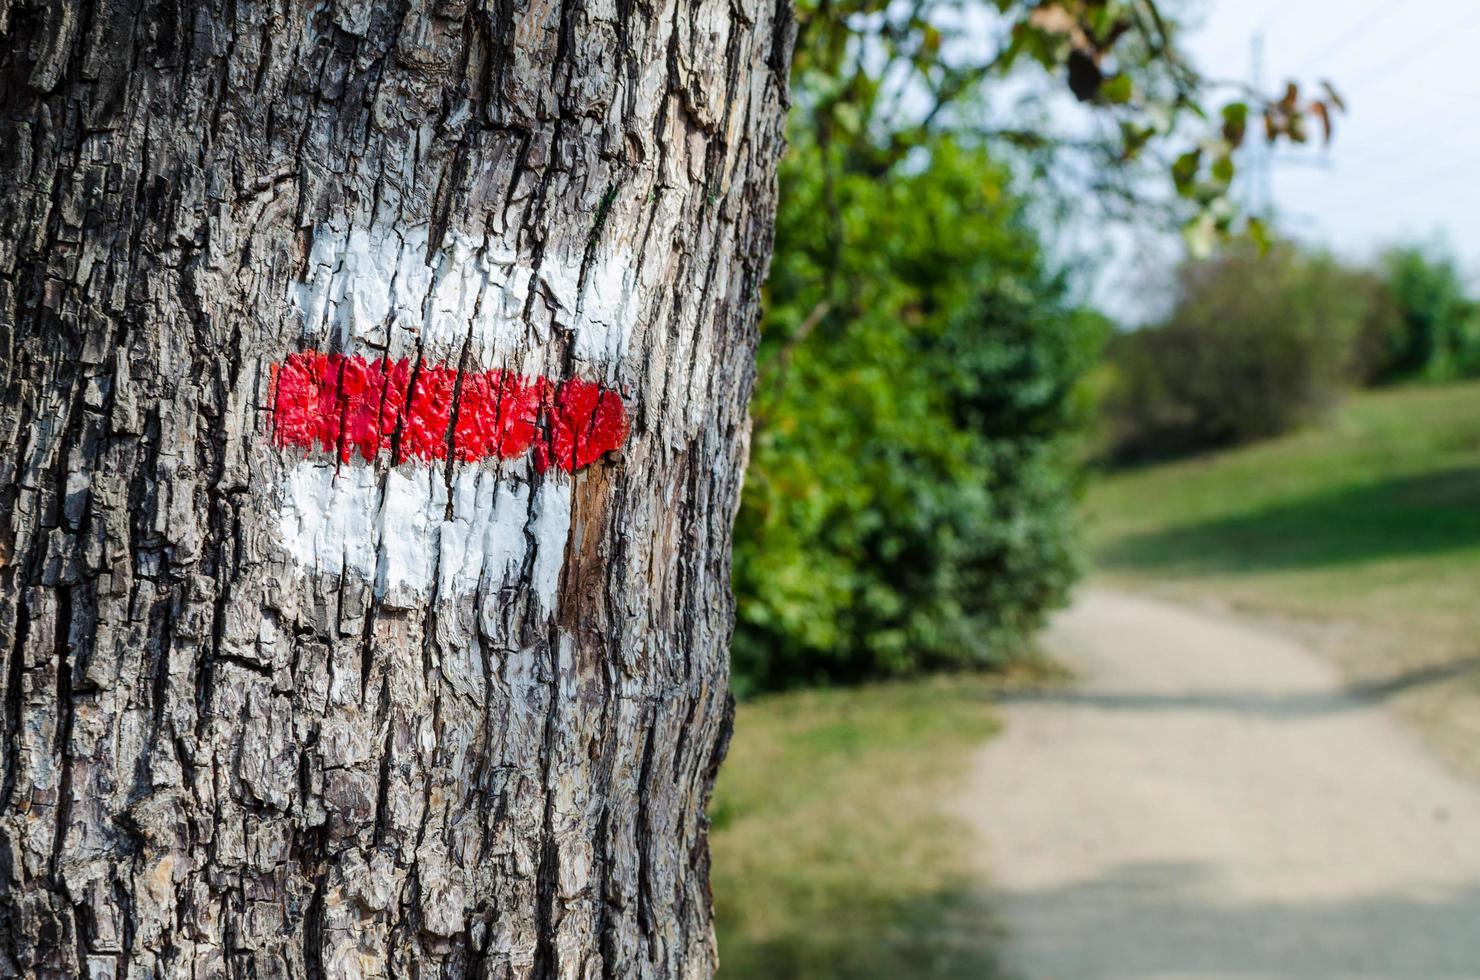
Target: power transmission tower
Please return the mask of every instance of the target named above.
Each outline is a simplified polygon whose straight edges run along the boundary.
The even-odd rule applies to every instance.
[[[1254,131],[1250,133],[1246,143],[1246,166],[1248,170],[1245,193],[1247,214],[1269,222],[1273,219],[1274,199],[1271,150],[1258,127],[1258,118],[1251,120]],[[1265,90],[1265,37],[1262,31],[1251,36],[1250,88],[1256,96],[1262,96]]]

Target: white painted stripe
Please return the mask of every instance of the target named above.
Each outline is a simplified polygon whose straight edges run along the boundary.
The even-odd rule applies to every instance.
[[[409,464],[387,470],[356,463],[336,467],[327,461],[303,460],[291,467],[282,483],[277,508],[277,530],[284,549],[300,567],[331,575],[351,574],[375,582],[376,595],[386,598],[460,597],[476,593],[488,595],[519,583],[529,562],[530,580],[542,613],[554,609],[571,517],[571,475],[553,469],[535,477],[528,462],[455,464],[450,499],[443,468]]]
[[[467,341],[479,366],[538,370],[550,338],[525,322],[524,312],[535,284],[539,284],[538,301],[549,303],[552,322],[571,333],[577,363],[594,370],[601,380],[609,380],[628,348],[639,310],[636,270],[630,254],[616,249],[596,255],[583,288],[578,281],[583,255],[544,254],[537,277],[531,274],[529,258],[494,243],[486,245],[462,233],[448,232],[444,249],[429,259],[427,226],[386,226],[345,228],[323,223],[315,230],[306,281],[291,285],[288,298],[301,317],[305,342],[350,353],[370,349],[399,357],[417,354],[456,363]]]
[[[572,510],[572,486],[571,477],[562,473],[560,478],[542,483],[536,495],[530,528],[535,544],[534,563],[531,577],[534,591],[545,613],[553,611],[571,522]]]

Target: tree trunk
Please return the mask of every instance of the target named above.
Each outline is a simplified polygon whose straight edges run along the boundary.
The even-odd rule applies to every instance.
[[[728,738],[729,538],[745,454],[758,294],[767,264],[791,35],[787,0],[440,0],[177,4],[163,0],[0,0],[0,679],[4,768],[0,808],[0,976],[171,976],[708,977],[715,969],[704,808]]]

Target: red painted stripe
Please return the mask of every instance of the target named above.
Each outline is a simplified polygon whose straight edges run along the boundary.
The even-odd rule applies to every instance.
[[[630,430],[626,410],[619,393],[580,378],[556,384],[545,378],[527,378],[503,371],[460,372],[455,368],[423,361],[414,368],[407,360],[367,359],[360,356],[304,351],[289,355],[281,365],[273,365],[274,438],[279,446],[332,451],[345,463],[356,455],[369,462],[383,453],[394,455],[394,462],[446,460],[450,451],[457,461],[516,457],[534,447],[537,467],[542,470],[551,465],[573,472],[621,446]]]
[[[568,471],[585,467],[607,452],[619,447],[625,438],[628,426],[625,408],[618,393],[581,379],[570,379],[562,384],[556,392],[549,421],[550,435],[548,442],[549,461]],[[542,445],[539,451],[546,451],[547,447]]]

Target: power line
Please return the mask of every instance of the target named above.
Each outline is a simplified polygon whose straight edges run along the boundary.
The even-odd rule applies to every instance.
[[[1346,32],[1338,37],[1307,62],[1304,71],[1312,70],[1333,56],[1367,35],[1373,28],[1408,4],[1411,0],[1379,0],[1374,6]]]
[[[1455,205],[1473,207],[1474,188],[1465,186],[1456,188],[1442,199],[1424,203],[1426,207],[1418,207],[1411,192],[1397,193],[1365,198],[1359,202],[1344,198],[1325,200],[1303,199],[1300,203],[1301,212],[1324,222],[1348,212],[1355,212],[1376,225],[1387,226],[1403,221],[1450,227]]]
[[[1375,198],[1387,203],[1460,180],[1470,181],[1473,175],[1480,171],[1480,155],[1472,153],[1452,153],[1430,158],[1417,167],[1396,168],[1390,173],[1376,175],[1375,179],[1354,182],[1337,177],[1317,184],[1312,190],[1323,193],[1323,200],[1327,207],[1360,203],[1363,208],[1370,207]],[[1407,153],[1385,153],[1368,161],[1359,171],[1387,165],[1424,148],[1422,144],[1416,147],[1409,144]],[[1342,163],[1335,163],[1335,171],[1339,176],[1344,168]]]
[[[1374,83],[1389,79],[1414,63],[1414,59],[1430,48],[1464,36],[1460,29],[1480,19],[1473,10],[1427,35],[1419,42],[1404,49],[1401,53],[1382,62],[1365,74],[1357,74],[1356,79],[1359,83]],[[1362,168],[1369,169],[1405,159],[1425,150],[1435,148],[1435,140],[1420,138],[1385,147],[1374,153],[1370,151],[1338,161],[1339,166],[1358,164]],[[1441,119],[1453,119],[1463,112],[1462,105],[1448,104],[1399,120],[1406,130],[1410,131]]]
[[[1375,202],[1391,205],[1395,200],[1402,200],[1417,192],[1430,191],[1437,185],[1463,178],[1467,180],[1480,168],[1480,156],[1469,155],[1436,161],[1440,165],[1394,175],[1385,180],[1372,181],[1357,185],[1338,186],[1334,181],[1317,185],[1316,190],[1336,190],[1338,194],[1323,201],[1327,208],[1340,206],[1348,202],[1357,203],[1358,198],[1364,208],[1370,208]]]
[[[1480,20],[1480,11],[1472,9],[1462,17],[1423,37],[1421,41],[1405,49],[1398,55],[1379,63],[1364,74],[1357,74],[1363,84],[1371,84],[1386,79],[1399,72],[1412,63],[1414,59],[1435,44],[1441,44],[1447,40],[1451,41],[1464,36],[1460,33],[1461,29]]]
[[[1432,139],[1410,139],[1401,143],[1388,145],[1378,149],[1356,154],[1352,156],[1331,157],[1340,169],[1353,168],[1362,171],[1408,159],[1425,152],[1444,151],[1445,145]],[[1406,132],[1441,117],[1451,117],[1459,114],[1459,110],[1453,107],[1445,107],[1442,112],[1432,112],[1402,122],[1407,124]],[[1451,133],[1452,129],[1440,130],[1440,135]]]

